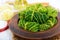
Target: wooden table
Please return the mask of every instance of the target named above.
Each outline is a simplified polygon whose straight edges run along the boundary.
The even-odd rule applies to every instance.
[[[60,40],[60,34],[58,35],[57,35],[53,37],[46,39],[38,39],[41,40]],[[26,39],[19,37],[15,35],[14,34],[13,40],[37,40],[35,39]]]

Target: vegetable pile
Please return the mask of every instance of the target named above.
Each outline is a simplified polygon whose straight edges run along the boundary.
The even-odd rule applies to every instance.
[[[36,4],[28,6],[28,7],[24,10],[18,13],[20,14],[18,14],[19,16],[18,26],[23,29],[29,31],[34,32],[38,32],[47,30],[53,27],[57,22],[57,14],[58,14],[56,9],[50,6],[46,6],[46,7],[41,4]]]

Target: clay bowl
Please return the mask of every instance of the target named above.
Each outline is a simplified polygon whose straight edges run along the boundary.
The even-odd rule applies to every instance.
[[[18,24],[18,18],[19,20],[18,15],[17,13],[11,20],[10,19],[9,26],[10,30],[16,35],[23,38],[30,39],[42,39],[51,37],[56,35],[60,33],[60,13],[58,13],[57,19],[58,21],[56,25],[54,25],[54,27],[48,30],[41,32],[37,32],[35,33],[29,32],[18,27],[17,22]]]

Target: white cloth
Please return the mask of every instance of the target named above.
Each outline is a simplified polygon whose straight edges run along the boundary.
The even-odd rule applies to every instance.
[[[12,40],[13,36],[10,30],[8,28],[6,31],[0,32],[0,40]]]
[[[14,2],[16,0],[0,0],[0,3],[5,4],[3,3],[10,2]]]

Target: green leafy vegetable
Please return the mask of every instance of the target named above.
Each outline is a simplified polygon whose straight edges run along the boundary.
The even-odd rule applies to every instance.
[[[27,30],[34,32],[36,32],[40,29],[37,28],[39,28],[39,24],[35,22],[26,22],[25,26],[24,26],[26,31]]]
[[[20,19],[18,23],[18,26],[22,26],[20,27],[24,28],[25,22],[25,20],[21,19]]]
[[[54,24],[58,23],[57,22],[56,18],[49,18],[51,19],[47,20],[47,24],[51,26],[51,28]]]
[[[50,6],[47,7],[48,12],[48,16],[56,17],[57,15],[57,10]]]
[[[40,31],[48,30],[50,27],[50,25],[45,24],[41,24],[40,27]]]
[[[19,12],[18,16],[19,14],[19,17],[18,26],[25,30],[29,31],[34,32],[44,31],[49,29],[53,27],[57,22],[57,19],[56,19],[58,12],[57,14],[57,10],[50,6],[45,7],[41,4],[36,4],[28,6],[25,10]]]

